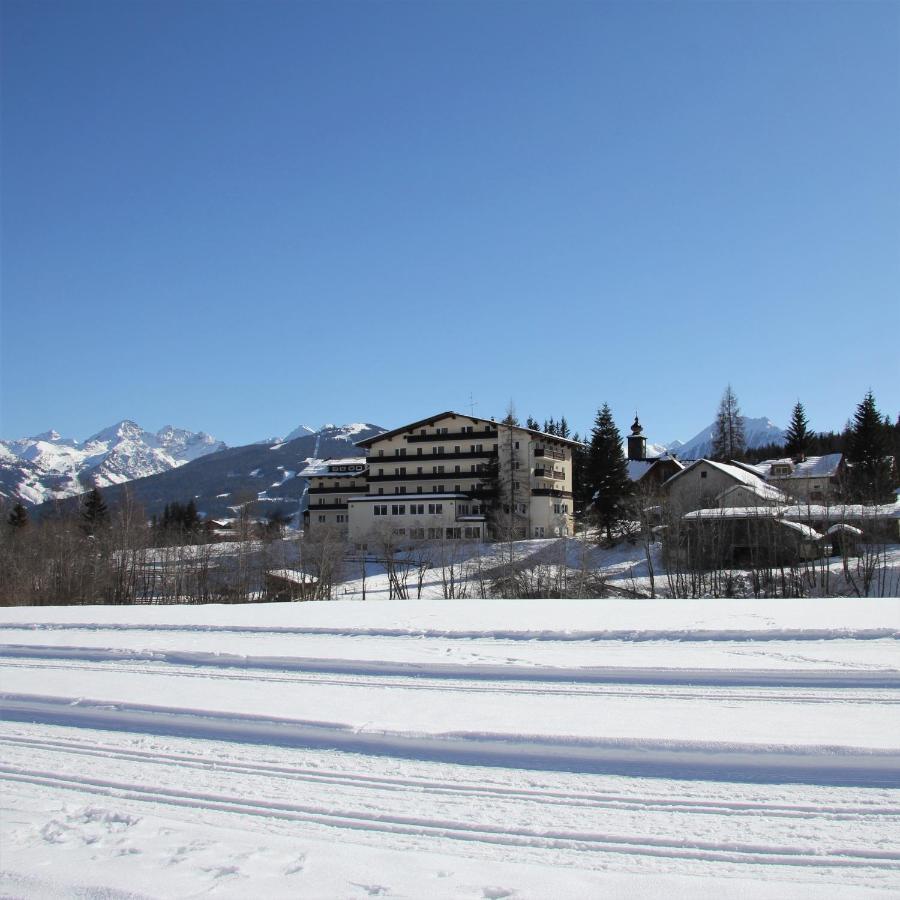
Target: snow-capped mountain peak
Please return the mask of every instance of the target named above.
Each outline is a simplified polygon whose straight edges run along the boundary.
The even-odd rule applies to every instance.
[[[225,444],[204,433],[167,426],[154,435],[127,418],[99,431],[82,442],[63,438],[54,429],[29,438],[0,441],[0,495],[15,497],[29,503],[39,503],[49,499],[62,499],[82,492],[94,484],[101,487],[155,474],[180,466],[199,457],[225,448]]]
[[[785,431],[767,417],[753,418],[742,416],[746,444],[749,449],[772,443],[783,444],[786,436]],[[712,423],[686,442],[674,441],[666,445],[668,451],[676,453],[680,459],[695,459],[711,455],[712,450],[713,438],[716,423]]]

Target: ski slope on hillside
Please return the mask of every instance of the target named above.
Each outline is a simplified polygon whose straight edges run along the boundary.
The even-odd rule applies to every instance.
[[[896,601],[473,601],[469,600],[171,607],[11,608],[0,610],[2,893],[18,896],[182,896],[210,892],[221,896],[592,897],[608,892],[616,896],[818,897],[890,896],[900,890],[900,604]]]

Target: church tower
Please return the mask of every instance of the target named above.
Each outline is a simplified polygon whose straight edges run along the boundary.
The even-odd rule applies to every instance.
[[[642,433],[642,429],[636,412],[635,420],[631,428],[631,433],[627,439],[627,451],[628,459],[633,461],[646,459],[646,438]]]

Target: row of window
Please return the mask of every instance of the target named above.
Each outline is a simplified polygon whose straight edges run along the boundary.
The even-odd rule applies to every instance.
[[[409,515],[426,515],[426,508],[428,515],[443,515],[443,504],[439,503],[419,504],[413,503],[409,505]],[[391,504],[390,508],[392,516],[407,515],[407,504]],[[373,507],[373,512],[375,516],[384,516],[388,515],[388,504],[375,504]]]
[[[442,493],[446,492],[444,484],[427,486],[427,490],[421,485],[416,486],[415,494]],[[464,490],[462,485],[455,484],[453,492],[458,493],[473,491],[479,491],[483,489],[483,485],[479,483],[466,486]],[[395,486],[393,490],[393,494],[398,495],[406,495],[408,492],[406,486]],[[385,491],[383,487],[377,489],[377,495],[384,495]]]
[[[484,472],[488,467],[484,464],[474,464],[470,464],[469,473],[475,473]],[[407,475],[407,467],[397,467],[388,474],[390,475],[403,477]],[[433,465],[431,468],[431,474],[445,474],[445,465]],[[416,466],[416,475],[424,475],[424,468],[421,466]],[[381,477],[385,475],[385,470],[382,468],[378,468],[376,473],[377,477]],[[454,473],[461,473],[462,470],[460,465],[454,465]]]
[[[336,522],[339,524],[346,524],[349,520],[347,514],[338,514],[336,517]],[[326,515],[320,514],[318,517],[318,522],[322,524],[326,523]]]
[[[408,528],[408,537],[413,540],[435,540],[443,538],[456,540],[463,539],[481,539],[481,526],[468,526],[464,527],[448,527],[444,529],[440,527],[420,528]],[[391,531],[396,536],[407,537],[407,528],[396,528]]]
[[[473,454],[484,453],[484,445],[480,443],[470,445],[469,452]],[[431,455],[437,455],[444,454],[446,449],[444,445],[438,445],[431,448]],[[394,449],[394,457],[406,457],[408,448],[403,447]],[[460,454],[462,451],[462,445],[454,445],[453,453]],[[421,456],[425,455],[423,448],[419,447],[416,450],[416,456]],[[385,453],[383,449],[378,449],[378,457],[384,457]],[[498,446],[495,442],[493,445],[493,451],[497,452]],[[515,448],[518,449],[518,441]]]

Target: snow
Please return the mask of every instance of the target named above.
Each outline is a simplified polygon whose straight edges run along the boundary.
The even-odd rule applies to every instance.
[[[747,447],[752,448],[763,446],[771,443],[778,444],[783,444],[786,438],[786,432],[766,417],[752,418],[741,416]],[[673,441],[667,444],[668,449],[676,452],[681,459],[695,459],[704,457],[711,453],[715,428],[715,423],[712,423],[686,442]]]
[[[744,898],[896,896],[900,888],[900,600],[819,599],[766,601],[574,600],[451,600],[116,607],[0,608],[2,895],[31,897],[253,896],[494,898],[706,896]]]
[[[63,438],[54,430],[34,437],[0,442],[0,465],[7,469],[5,482],[13,487],[13,493],[28,502],[36,504],[51,499],[61,499],[82,493],[88,480],[101,488],[170,470],[205,455],[225,448],[225,444],[202,432],[193,432],[167,425],[154,434],[146,431],[130,420],[124,420],[94,434],[83,442]]]

